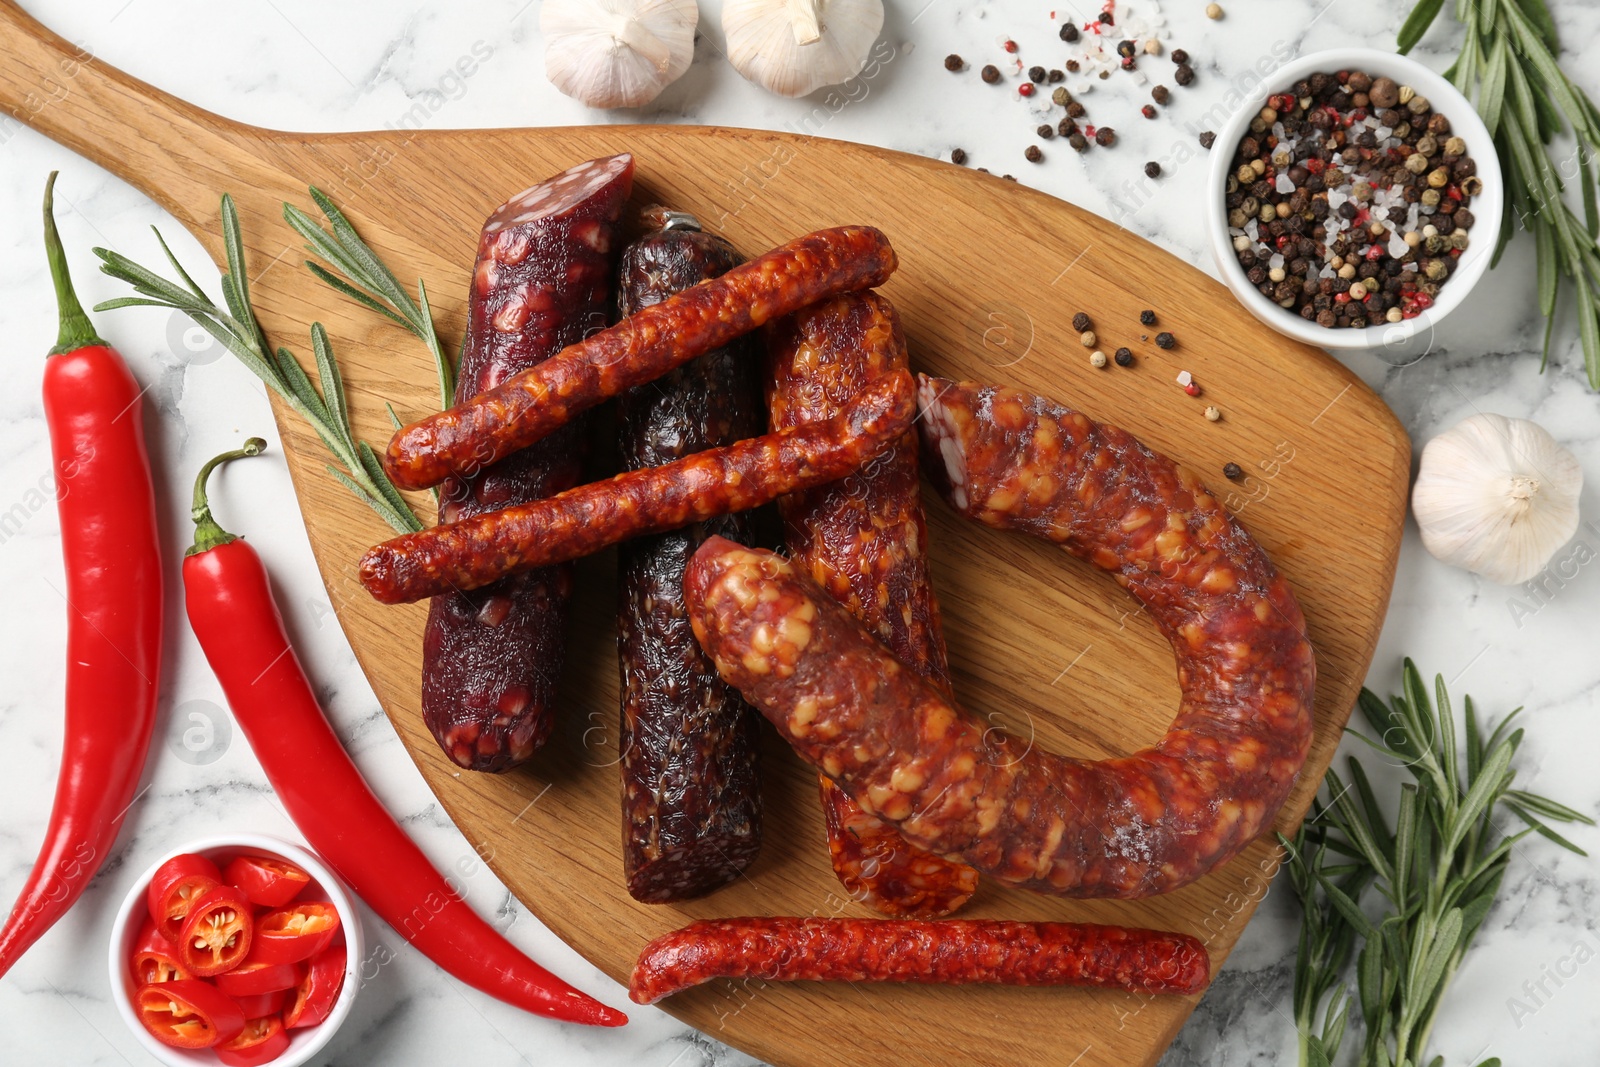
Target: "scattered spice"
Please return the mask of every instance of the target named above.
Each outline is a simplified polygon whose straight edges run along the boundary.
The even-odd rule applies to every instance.
[[[998,68],[991,64],[984,66],[980,73],[980,77],[985,83],[994,84],[1000,81],[1001,76]]]
[[[1199,134],[1199,142],[1203,148],[1209,151],[1213,146],[1215,142],[1216,136],[1215,132],[1207,130]]]
[[[1144,170],[1145,175],[1149,178],[1154,179],[1159,178],[1162,173],[1162,169],[1159,163],[1155,161],[1151,161],[1146,163]]]
[[[1108,147],[1116,143],[1116,134],[1113,128],[1109,127],[1100,127],[1095,133],[1095,140],[1097,144],[1103,147]]]
[[[1225,477],[1231,480],[1237,480],[1243,476],[1243,471],[1240,465],[1235,462],[1229,462],[1223,465],[1222,471]]]
[[[1157,334],[1156,339],[1156,345],[1164,350],[1172,350],[1176,345],[1176,341],[1172,333],[1166,331]]]
[[[966,152],[961,148],[957,147],[952,150],[950,156],[951,162],[958,165],[962,165],[966,163],[968,157]]]
[[[1215,405],[1205,407],[1204,414],[1205,418],[1209,421],[1216,422],[1221,419],[1221,412]]]
[[[1074,119],[1084,118],[1087,113],[1086,109],[1083,104],[1075,100],[1071,100],[1067,105],[1067,115]]]
[[[1005,180],[1016,182],[1017,180],[1015,176],[1011,174],[1003,174],[1001,177]]]
[[[1359,71],[1315,73],[1268,99],[1237,144],[1223,204],[1238,260],[1251,285],[1276,304],[1326,328],[1364,328],[1374,323],[1404,321],[1430,308],[1468,246],[1472,196],[1483,192],[1463,139],[1449,136],[1449,119],[1432,112],[1431,104],[1406,86]]]
[[[1035,88],[1032,82],[1022,82],[1018,88],[1018,93],[1023,97],[1030,97],[1034,94]]]
[[[1089,142],[1083,133],[1075,130],[1068,136],[1069,143],[1076,151],[1081,152],[1087,151]]]
[[[1159,55],[1163,47],[1159,39],[1153,36],[1148,38],[1144,42],[1144,51],[1150,55]]]
[[[1080,336],[1080,343],[1085,347],[1093,349],[1097,341],[1096,334],[1091,330],[1085,330]]]
[[[1106,356],[1103,351],[1096,350],[1090,354],[1090,363],[1097,368],[1102,368],[1106,366],[1108,361]]]
[[[1136,44],[1131,40],[1125,39],[1117,44],[1116,51],[1119,56],[1125,58],[1129,58],[1134,56],[1136,52]]]
[[[1107,10],[1103,10],[1098,16],[1097,21],[1103,25],[1114,25],[1114,17],[1111,11]]]
[[[1171,57],[1175,65],[1186,65],[1189,61],[1189,54],[1182,48],[1174,50]]]
[[[1059,34],[1061,40],[1068,43],[1076,43],[1080,38],[1080,31],[1075,23],[1068,21],[1062,25]]]
[[[1116,350],[1114,358],[1117,365],[1123,367],[1127,367],[1132,365],[1134,361],[1134,356],[1130,349],[1126,347],[1121,347]]]
[[[1069,117],[1065,117],[1059,121],[1057,128],[1057,132],[1060,136],[1069,137],[1077,131],[1077,126],[1074,120]]]
[[[1064,81],[1065,77],[1064,72],[1058,69],[1052,69],[1048,71],[1046,80],[1050,84],[1056,84]]]
[[[1007,53],[1015,54],[1019,49],[1019,47],[1015,41],[1010,39],[1004,40],[1003,47]]]
[[[1028,73],[1029,79],[1033,82],[1038,83],[1042,83],[1045,79],[1047,75],[1046,69],[1041,65],[1035,65],[1029,68]]]
[[[1157,321],[1157,317],[1155,312],[1149,309],[1141,311],[1139,316],[1139,320],[1142,325],[1148,326],[1155,325]]]
[[[1048,140],[1054,137],[1056,132],[1054,127],[1048,123],[1039,126],[1036,131],[1037,134],[1040,138]]]
[[[1183,387],[1186,394],[1192,397],[1196,397],[1200,395],[1201,389],[1197,383],[1191,381]]]
[[[1055,89],[1052,93],[1051,100],[1055,105],[1065,107],[1071,102],[1072,98],[1071,93],[1063,86]]]
[[[1205,11],[1206,16],[1210,19],[1215,20],[1221,19],[1224,14],[1223,8],[1218,3],[1211,3],[1206,6]]]
[[[1036,163],[1042,162],[1043,157],[1042,150],[1036,145],[1031,145],[1026,148],[1024,155],[1029,162]]]
[[[1141,109],[1141,113],[1148,119],[1155,119],[1158,114],[1157,110],[1154,105],[1146,104]]]
[[[964,61],[960,55],[952,53],[945,58],[944,65],[946,70],[954,72],[963,70],[965,66]]]
[[[1156,85],[1152,90],[1151,94],[1154,101],[1158,104],[1163,106],[1167,105],[1170,99],[1170,91],[1166,85]]]
[[[1073,316],[1072,323],[1073,329],[1082,332],[1089,330],[1092,326],[1092,319],[1085,313],[1080,311]]]
[[[1174,80],[1181,86],[1188,86],[1194,81],[1195,73],[1192,67],[1187,64],[1184,64],[1177,67],[1174,76]]]

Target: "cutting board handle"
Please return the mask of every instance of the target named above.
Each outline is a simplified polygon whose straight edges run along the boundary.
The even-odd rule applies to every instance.
[[[258,158],[250,149],[251,129],[179,100],[102,62],[87,48],[65,40],[28,15],[11,0],[0,0],[0,144],[12,137],[23,123],[114,173],[151,197],[192,231],[210,228],[217,215],[217,175],[247,173],[254,168],[238,165]]]

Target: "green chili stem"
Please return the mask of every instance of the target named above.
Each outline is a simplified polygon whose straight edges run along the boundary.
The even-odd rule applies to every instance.
[[[212,471],[220,465],[236,459],[258,455],[267,448],[267,442],[260,438],[249,438],[240,449],[225,452],[212,458],[201,467],[197,475],[193,492],[191,516],[195,524],[195,535],[194,542],[185,553],[186,558],[232,542],[237,537],[222,528],[213,518],[207,496],[207,481]]]

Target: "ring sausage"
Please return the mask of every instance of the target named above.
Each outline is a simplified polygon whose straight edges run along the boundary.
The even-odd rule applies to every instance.
[[[833,295],[881,285],[897,267],[894,253],[885,235],[871,227],[845,226],[809,234],[650,307],[576,343],[546,361],[442,412],[396,431],[388,447],[384,465],[397,487],[415,489],[430,487],[452,474],[474,471],[536,441],[570,421],[576,415],[625,390],[653,380],[694,357],[720,347],[771,320]]]
[[[1295,599],[1263,552],[1195,478],[1122,431],[1035,396],[923,378],[920,431],[935,475],[956,510],[991,525],[1041,535],[1107,569],[1144,605],[1174,645],[1183,697],[1177,720],[1159,744],[1128,756],[1092,762],[1052,755],[995,735],[899,662],[841,607],[779,556],[715,540],[704,544],[690,565],[685,586],[696,635],[719,669],[807,760],[820,767],[867,811],[895,823],[906,838],[937,853],[958,856],[1002,882],[1046,893],[1084,897],[1136,897],[1176,890],[1238,853],[1272,822],[1305,760],[1311,739],[1315,661]]]

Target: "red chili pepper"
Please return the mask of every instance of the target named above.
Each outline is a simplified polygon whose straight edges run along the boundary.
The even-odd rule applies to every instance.
[[[237,722],[292,819],[311,845],[369,906],[427,957],[467,984],[535,1014],[591,1025],[622,1026],[627,1016],[588,997],[530,960],[473,912],[374,796],[328,723],[286,635],[260,558],[248,544],[221,529],[211,516],[205,493],[206,476],[221,462],[261,452],[266,442],[251,438],[242,449],[216,457],[201,468],[194,489],[195,542],[182,563],[186,603],[190,624],[226,695]]]
[[[65,569],[64,599],[68,616],[65,733],[61,768],[44,843],[0,937],[0,976],[70,908],[106,859],[133,799],[152,734],[160,663],[163,593],[154,496],[144,441],[140,388],[121,356],[100,339],[75,295],[52,215],[53,172],[44,199],[45,242],[59,305],[60,335],[45,364],[43,399],[51,440]]]

